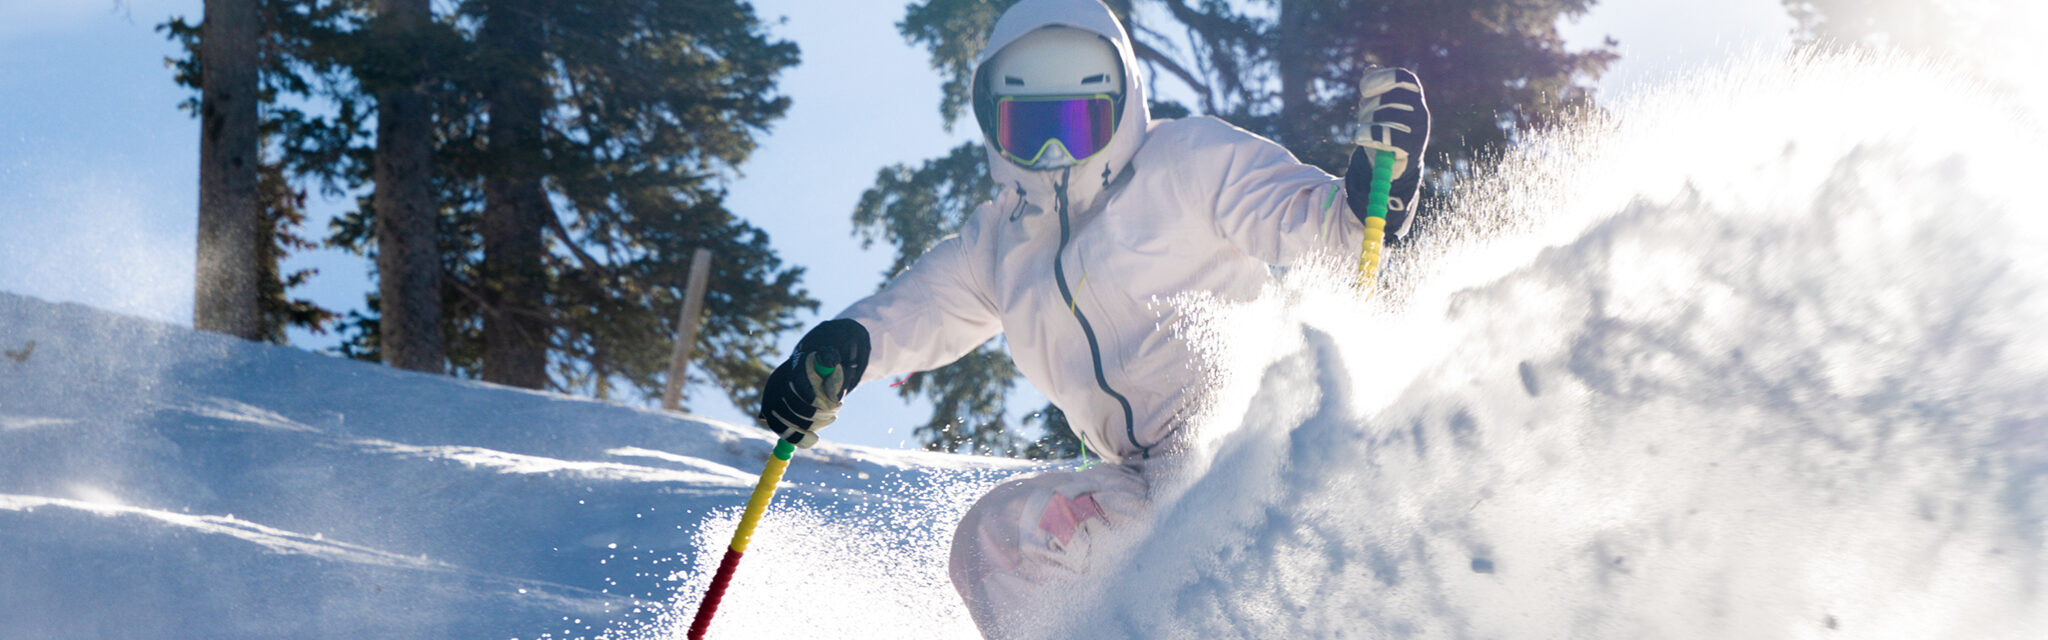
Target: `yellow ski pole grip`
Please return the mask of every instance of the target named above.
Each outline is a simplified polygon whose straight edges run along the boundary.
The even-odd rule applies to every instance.
[[[749,499],[730,547],[735,552],[744,553],[749,543],[752,533],[773,497],[780,479],[786,469],[795,446],[786,441],[778,441],[774,454],[767,460],[762,473]]]

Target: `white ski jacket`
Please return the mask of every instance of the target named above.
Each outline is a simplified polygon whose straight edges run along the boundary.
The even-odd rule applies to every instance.
[[[976,209],[957,235],[940,241],[879,292],[850,306],[837,317],[854,319],[869,331],[872,348],[864,380],[882,379],[946,365],[1001,332],[1021,373],[1061,409],[1090,450],[1111,461],[1157,456],[1178,430],[1198,382],[1190,347],[1174,333],[1182,317],[1164,301],[1186,291],[1207,291],[1227,300],[1249,299],[1273,277],[1270,268],[1318,250],[1358,252],[1364,226],[1347,208],[1341,179],[1298,161],[1284,147],[1212,117],[1150,121],[1143,81],[1127,35],[1111,13],[1096,0],[1025,0],[1008,11],[995,27],[980,64],[1023,33],[1054,24],[1097,32],[1116,47],[1124,67],[1126,92],[1114,137],[1106,150],[1071,169],[1037,172],[1019,168],[990,147],[988,164],[1002,194]],[[977,107],[988,97],[979,77],[974,86]]]

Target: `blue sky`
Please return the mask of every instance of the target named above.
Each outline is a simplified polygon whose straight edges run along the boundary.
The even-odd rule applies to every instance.
[[[189,326],[197,181],[197,124],[175,106],[186,97],[162,62],[175,48],[153,27],[173,15],[198,16],[199,0],[10,0],[0,4],[0,291],[81,304]],[[778,36],[798,43],[804,62],[781,77],[780,88],[794,100],[788,116],[777,122],[731,188],[731,210],[767,231],[785,261],[807,267],[804,285],[821,303],[819,315],[826,318],[875,288],[890,259],[885,247],[863,252],[848,220],[854,204],[882,166],[931,158],[972,136],[972,130],[944,131],[938,111],[940,76],[894,29],[903,1],[755,0],[756,10]],[[1565,33],[1579,47],[1611,35],[1621,41],[1623,59],[1600,84],[1603,96],[1626,95],[1668,74],[1758,48],[1782,48],[1791,24],[1776,0],[1733,0],[1709,3],[1662,0],[1619,0],[1602,3]],[[930,410],[900,401],[881,383],[858,389],[828,437],[858,444],[898,447]],[[302,294],[335,309],[357,308],[372,286],[365,261],[339,252],[322,251],[295,257],[287,267],[316,267],[320,273]],[[710,389],[692,389],[698,413],[741,425],[751,421]],[[333,337],[300,335],[293,342],[309,350],[329,346]],[[336,212],[341,203],[315,202],[315,214]],[[1020,407],[1042,404],[1027,388]]]

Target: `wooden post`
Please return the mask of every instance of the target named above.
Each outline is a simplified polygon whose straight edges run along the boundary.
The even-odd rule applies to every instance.
[[[678,334],[672,353],[668,377],[663,396],[663,408],[668,411],[679,411],[682,384],[686,378],[686,369],[692,354],[693,347],[703,309],[703,300],[707,288],[712,251],[699,247],[694,253],[688,277],[686,295],[678,324]]]

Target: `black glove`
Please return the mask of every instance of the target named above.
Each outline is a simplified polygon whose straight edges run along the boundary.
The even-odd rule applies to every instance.
[[[1378,150],[1392,151],[1396,156],[1387,207],[1385,228],[1389,242],[1404,238],[1415,212],[1430,128],[1430,117],[1419,80],[1412,72],[1401,68],[1376,68],[1368,71],[1360,83],[1362,99],[1354,141],[1358,145],[1351,157],[1345,176],[1347,202],[1354,214],[1363,220],[1368,216],[1370,187],[1373,175],[1372,159]]]
[[[789,359],[771,373],[764,385],[758,417],[763,425],[797,447],[808,448],[818,442],[816,431],[830,424],[835,418],[843,397],[858,385],[868,361],[870,345],[868,331],[855,320],[835,319],[816,326],[801,339]]]

